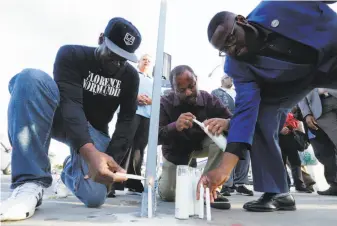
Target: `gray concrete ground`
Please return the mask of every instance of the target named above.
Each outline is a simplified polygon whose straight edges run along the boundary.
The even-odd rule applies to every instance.
[[[132,225],[139,226],[144,225],[148,226],[153,225],[210,225],[233,226],[279,226],[294,225],[299,226],[336,225],[337,219],[337,197],[325,197],[315,194],[307,194],[293,193],[297,202],[297,211],[291,212],[257,213],[246,212],[242,209],[242,205],[246,202],[257,198],[260,194],[256,193],[254,197],[246,197],[234,194],[229,198],[232,204],[232,209],[228,211],[224,211],[212,209],[212,222],[209,223],[205,220],[196,219],[182,220],[178,220],[174,218],[174,203],[167,203],[158,201],[157,214],[153,219],[139,218],[141,196],[137,195],[126,195],[122,192],[118,194],[117,198],[108,199],[105,205],[99,209],[90,209],[83,206],[76,198],[72,196],[62,199],[56,199],[50,187],[46,193],[42,206],[38,209],[33,217],[25,221],[9,222],[3,222],[2,225],[14,225],[37,226],[41,225],[46,226],[53,225],[57,226],[62,225],[80,225],[84,226],[95,225]],[[9,186],[10,180],[10,176],[1,175],[1,200],[6,199],[10,194]]]

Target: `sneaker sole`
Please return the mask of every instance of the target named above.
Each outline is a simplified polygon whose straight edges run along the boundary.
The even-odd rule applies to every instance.
[[[6,218],[6,215],[2,216],[1,214],[0,218],[0,222],[6,222],[17,221],[24,220],[30,218],[34,215],[35,211],[38,207],[42,205],[42,199],[40,199],[37,203],[36,207],[31,211],[30,212],[26,212],[26,213],[20,216],[17,216],[13,218]]]
[[[231,208],[231,204],[228,202],[219,202],[215,203],[211,203],[211,207],[217,209],[227,210]]]
[[[248,208],[243,208],[246,210],[250,212],[268,212],[283,211],[294,211],[296,210],[296,206],[290,206],[288,207],[281,207],[274,209],[255,209],[257,208],[252,209]]]
[[[249,194],[238,192],[236,192],[237,195],[250,196],[254,196],[254,194]]]

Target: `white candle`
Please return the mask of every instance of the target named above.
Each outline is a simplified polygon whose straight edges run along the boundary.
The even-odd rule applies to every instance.
[[[206,213],[207,221],[211,221],[211,215],[210,200],[210,190],[207,186],[206,191]]]
[[[126,177],[128,179],[142,180],[146,180],[144,179],[146,178],[138,175],[128,174],[120,173],[116,172],[115,174],[118,176]]]
[[[202,184],[200,187],[200,192],[199,207],[199,218],[202,219],[204,218],[204,188]]]
[[[152,186],[149,182],[148,187],[148,218],[152,218],[152,212],[153,214],[152,207]]]
[[[189,167],[185,165],[178,165],[177,168],[176,177],[176,181],[175,202],[175,217],[178,219],[188,219],[190,211],[189,207],[189,203],[188,203],[190,200],[189,195],[190,197],[189,174]]]
[[[199,212],[200,208],[199,205],[200,202],[201,201],[196,199],[196,193],[199,180],[201,175],[201,171],[197,169],[195,169],[194,176],[193,181],[194,179],[193,187],[194,185],[194,214],[198,216],[200,211]]]
[[[189,191],[190,189],[189,198],[190,198],[189,203],[189,216],[194,216],[195,214],[194,207],[194,203],[196,200],[196,190],[194,184],[195,172],[195,168],[189,167]]]

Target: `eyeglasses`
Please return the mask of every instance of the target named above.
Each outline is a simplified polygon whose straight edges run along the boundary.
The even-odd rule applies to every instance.
[[[236,36],[234,34],[235,27],[237,20],[237,19],[236,17],[233,23],[231,32],[228,36],[225,43],[226,43],[219,52],[219,56],[222,57],[226,56],[226,55],[225,51],[229,48],[235,45],[237,40]]]

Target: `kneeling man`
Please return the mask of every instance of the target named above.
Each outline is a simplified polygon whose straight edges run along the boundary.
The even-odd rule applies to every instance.
[[[215,97],[205,91],[198,91],[197,86],[197,78],[190,66],[181,65],[171,70],[170,79],[173,91],[162,97],[161,104],[159,126],[159,142],[162,146],[163,160],[162,174],[159,179],[159,194],[162,200],[169,201],[174,201],[175,197],[176,177],[176,171],[177,165],[185,165],[196,166],[195,158],[209,157],[207,163],[204,169],[204,173],[216,168],[222,158],[223,151],[210,139],[200,127],[193,122],[194,118],[204,123],[213,134],[220,134],[228,130],[229,122],[231,115],[230,111]],[[213,208],[230,209],[230,204],[226,198],[218,194],[218,197],[212,205]]]

